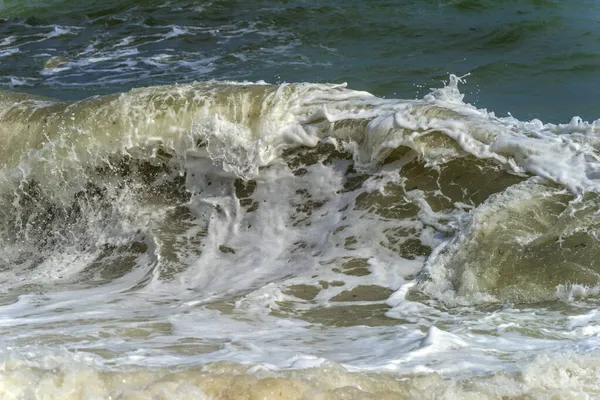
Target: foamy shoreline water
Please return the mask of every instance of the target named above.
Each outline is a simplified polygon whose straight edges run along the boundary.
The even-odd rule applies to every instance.
[[[393,3],[382,0],[319,4],[295,0],[285,2],[114,1],[69,3],[58,0],[18,2],[0,1],[0,398],[13,399],[214,399],[594,398],[599,396],[598,375],[600,265],[598,261],[600,167],[598,118],[594,100],[598,43],[592,3],[460,1]]]
[[[535,396],[574,396],[595,393],[596,312],[597,274],[588,260],[595,258],[597,168],[595,124],[573,119],[570,124],[554,125],[499,117],[464,103],[454,76],[450,84],[418,100],[383,99],[339,85],[212,82],[149,88],[73,103],[56,102],[3,92],[0,125],[6,145],[2,172],[3,208],[2,260],[7,266],[0,275],[4,295],[0,325],[6,350],[2,376],[5,392],[16,398],[48,396],[82,398],[206,397],[219,398],[403,398]],[[519,264],[523,279],[511,275]]]

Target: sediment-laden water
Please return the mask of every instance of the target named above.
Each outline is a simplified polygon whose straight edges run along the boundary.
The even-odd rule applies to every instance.
[[[535,66],[544,57],[536,53],[516,67],[508,61],[530,48],[540,48],[581,10],[552,2],[490,3],[484,1],[321,4],[310,2],[120,2],[88,3],[0,1],[0,253],[0,394],[7,399],[272,399],[537,398],[588,398],[600,395],[599,233],[600,227],[600,126],[576,116],[558,121],[566,112],[593,121],[595,111],[584,90],[568,99],[558,84],[553,90],[563,98],[536,104],[551,88],[530,83],[517,93],[512,86],[538,73],[541,80],[565,79],[572,89],[586,78],[585,65],[572,56],[569,68]],[[495,92],[502,77],[485,69],[505,62],[515,80]],[[449,75],[433,89],[422,88],[448,64],[468,78]],[[563,33],[563,39],[596,34],[584,22]],[[468,43],[447,33],[462,28],[474,35]],[[428,17],[433,21],[456,21],[455,25],[417,25]],[[379,52],[402,38],[398,53]],[[471,25],[493,17],[505,25]],[[461,53],[468,61],[454,65],[451,53]],[[437,46],[447,46],[446,52],[428,56]],[[568,49],[555,41],[554,56]],[[482,109],[486,97],[496,108]],[[444,44],[431,39],[447,35]]]

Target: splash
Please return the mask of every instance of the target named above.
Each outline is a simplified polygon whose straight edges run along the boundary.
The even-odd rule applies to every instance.
[[[459,78],[451,77],[449,84],[418,100],[383,99],[342,85],[209,82],[137,89],[126,93],[68,103],[7,92],[0,93],[0,215],[0,331],[6,342],[37,346],[33,353],[59,345],[67,351],[96,355],[71,372],[19,361],[14,373],[5,368],[7,380],[26,376],[61,395],[66,388],[54,383],[72,381],[76,398],[86,395],[80,385],[85,375],[98,384],[95,396],[155,395],[161,390],[176,396],[236,396],[225,389],[240,382],[240,393],[285,393],[289,398],[419,396],[423,382],[438,382],[442,396],[468,395],[471,383],[491,397],[547,393],[549,386],[522,386],[524,375],[505,373],[513,391],[501,391],[491,374],[533,362],[531,353],[566,339],[565,316],[594,306],[600,276],[596,267],[598,164],[598,125],[575,119],[561,126],[499,117],[465,103],[458,89]],[[541,309],[547,325],[526,319],[514,304]],[[134,386],[113,386],[114,368],[125,368]],[[231,362],[235,371],[213,373],[210,363]],[[314,380],[328,371],[336,382]],[[577,330],[575,340],[586,341],[586,331]],[[544,305],[560,299],[561,310]],[[370,372],[406,377],[403,381]],[[179,368],[173,375],[165,376],[167,368]],[[456,377],[451,385],[443,377]]]

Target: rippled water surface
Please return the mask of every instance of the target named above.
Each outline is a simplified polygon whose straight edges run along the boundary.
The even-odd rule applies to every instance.
[[[600,273],[599,254],[600,131],[595,103],[600,42],[596,2],[514,1],[186,1],[0,1],[0,397],[10,399],[191,399],[591,398],[600,395]]]
[[[439,87],[450,73],[471,75],[463,89],[469,96],[470,102],[504,115],[509,112],[520,118],[534,118],[555,122],[566,121],[576,114],[590,121],[597,117],[594,103],[599,64],[598,7],[597,2],[456,0],[448,1],[354,1],[337,3],[312,1],[261,1],[251,2],[225,1],[120,1],[88,2],[4,0],[1,5],[0,39],[0,84],[18,90],[66,99],[78,99],[93,94],[120,91],[133,87],[212,79],[225,79],[274,82],[348,82],[352,87],[388,97],[412,98],[426,94],[429,87]]]

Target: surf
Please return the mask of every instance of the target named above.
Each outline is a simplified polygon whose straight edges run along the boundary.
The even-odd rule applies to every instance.
[[[435,374],[460,375],[466,366],[481,367],[481,376],[464,378],[481,392],[497,393],[499,383],[488,375],[520,362],[521,376],[506,372],[505,378],[525,393],[545,392],[550,386],[521,385],[546,362],[519,358],[519,349],[543,349],[562,332],[543,333],[566,324],[564,317],[595,319],[584,311],[595,305],[599,280],[596,259],[598,168],[598,124],[577,119],[560,125],[502,117],[464,102],[457,77],[451,76],[448,84],[416,100],[386,99],[347,88],[346,84],[210,82],[139,88],[128,92],[67,102],[2,91],[0,97],[0,228],[0,327],[7,340],[30,337],[34,354],[48,353],[49,364],[39,365],[19,352],[3,354],[17,366],[2,372],[5,379],[29,376],[41,385],[52,364],[76,365],[74,376],[60,369],[48,374],[78,381],[93,375],[98,393],[126,393],[130,387],[111,385],[113,368],[123,368],[140,385],[179,392],[184,381],[191,392],[225,396],[232,382],[245,381],[240,393],[278,388],[300,398],[318,386],[325,398],[337,392],[360,398],[364,393],[343,388],[352,380],[365,380],[364,391],[395,396],[418,390],[426,381],[439,382],[443,393],[464,393],[462,384],[445,385]],[[531,337],[522,327],[530,323],[521,311],[530,307],[545,315],[550,323]],[[491,309],[507,322],[506,341],[493,341],[486,319]],[[480,324],[481,335],[450,328],[428,327],[431,320]],[[77,333],[60,343],[68,353],[61,355],[51,349],[57,336],[76,325]],[[199,371],[182,368],[168,379],[163,371],[185,364],[203,365]],[[574,369],[589,363],[570,348]],[[434,356],[438,367],[414,372]],[[457,366],[456,357],[468,347],[470,355]],[[335,380],[315,384],[314,376],[329,376]],[[70,359],[74,349],[92,358]],[[489,351],[510,354],[508,362]],[[155,372],[133,372],[132,365]],[[577,331],[577,340],[585,340],[587,333]],[[163,388],[163,379],[178,383]]]

